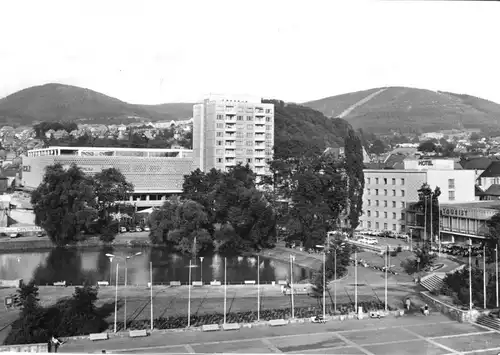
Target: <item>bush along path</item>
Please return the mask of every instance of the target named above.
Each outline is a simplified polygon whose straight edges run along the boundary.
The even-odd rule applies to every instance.
[[[162,330],[167,329],[178,329],[187,327],[187,316],[178,316],[176,317],[161,317],[154,320],[154,329]],[[197,327],[212,324],[222,324],[225,316],[221,313],[194,315],[190,317],[190,326]],[[257,311],[247,311],[245,312],[231,312],[226,315],[226,323],[251,323],[257,321]],[[287,319],[291,318],[291,309],[276,309],[272,310],[264,310],[260,312],[260,321],[267,321],[275,319]],[[323,310],[322,307],[301,307],[295,309],[295,318],[308,318],[322,314]],[[358,302],[358,307],[363,307],[364,312],[383,310],[385,306],[383,302],[371,301],[373,302]],[[127,323],[127,330],[149,329],[150,325],[150,320],[134,320]],[[349,303],[340,305],[339,310],[334,314],[340,314],[344,315],[355,312],[354,303]],[[333,307],[327,307],[327,315],[334,315]],[[123,330],[123,322],[117,322],[117,330]],[[113,331],[114,324],[109,324],[108,331]],[[388,306],[388,310],[391,311],[397,310],[393,307]]]

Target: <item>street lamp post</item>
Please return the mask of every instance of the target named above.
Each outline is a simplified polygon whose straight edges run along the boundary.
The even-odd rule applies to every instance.
[[[388,271],[389,265],[388,260],[389,250],[389,246],[387,246],[385,261],[386,262],[385,273],[385,309],[386,313],[388,309]]]
[[[124,328],[126,331],[127,327],[127,295],[126,291],[127,287],[128,269],[127,261],[132,258],[136,256],[138,256],[142,254],[142,252],[138,252],[134,254],[124,257],[117,256],[112,254],[106,254],[111,261],[113,258],[117,258],[123,260],[125,265],[125,275],[124,284],[125,288],[124,305]]]
[[[496,258],[495,262],[496,274],[496,307],[499,308],[499,290],[498,279],[499,281],[498,274],[498,245],[497,243],[495,250]]]
[[[199,257],[200,261],[200,280],[203,284],[203,263],[204,257]]]
[[[257,255],[257,320],[259,323],[260,319],[260,257],[261,256]]]
[[[189,264],[189,272],[188,296],[188,315],[187,326],[189,329],[190,325],[191,307],[191,280],[192,264],[190,259]]]
[[[323,248],[323,291],[322,289],[323,297],[323,320],[325,320],[326,314],[326,250],[325,246],[321,245],[316,245],[317,248]]]
[[[115,292],[115,303],[114,322],[114,333],[118,332],[117,331],[117,310],[118,290],[118,281],[119,269],[119,265],[120,264],[116,263],[116,278],[115,283],[116,281]]]
[[[486,287],[486,244],[484,244],[483,247],[483,308],[486,309],[486,295],[487,292]]]
[[[106,256],[108,256],[109,259],[110,263],[109,281],[109,283],[110,287],[112,283],[112,268],[113,256],[110,256],[109,257],[107,253]],[[110,253],[109,255],[111,255]]]
[[[470,302],[469,306],[469,310],[472,311],[473,304],[472,299],[472,260],[471,256],[472,252],[472,241],[473,240],[469,239],[469,246],[468,250],[469,262],[469,298]]]
[[[412,246],[413,233],[413,229],[411,228],[409,229],[410,233],[410,249],[411,253],[413,251]]]
[[[357,286],[358,288],[357,275],[357,263],[358,265],[357,258],[357,250],[355,250],[355,287],[355,311],[357,314],[358,310],[358,291]]]

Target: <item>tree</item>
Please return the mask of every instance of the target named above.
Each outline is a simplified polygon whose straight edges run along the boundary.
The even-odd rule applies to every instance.
[[[317,244],[323,244],[328,231],[332,230],[338,227],[339,218],[347,205],[347,190],[348,186],[345,171],[343,167],[343,161],[330,156],[323,156],[302,161],[297,167],[296,171],[292,173],[290,180],[291,191],[288,192],[291,200],[290,209],[290,221],[286,228],[291,232],[292,239],[301,241],[305,248],[310,248]]]
[[[350,266],[350,259],[356,248],[355,246],[349,243],[345,243],[340,240],[335,240],[330,243],[330,247],[327,251],[326,264],[325,264],[327,287],[327,291],[329,294],[329,287],[328,282],[331,280],[335,280],[335,272],[338,280],[347,274],[349,264]],[[318,303],[322,305],[321,301],[323,293],[323,267],[322,265],[314,275],[312,281],[312,296],[318,299]],[[335,259],[337,267],[335,271]]]
[[[439,197],[441,193],[440,188],[437,186],[433,192],[431,188],[427,183],[424,183],[418,191],[419,201],[415,205],[416,209],[424,214],[423,219],[423,223],[425,227],[426,236],[431,236],[424,243],[430,242],[433,240],[439,230],[439,222],[440,218],[439,207]]]
[[[363,153],[360,139],[350,130],[345,139],[345,153],[344,164],[345,174],[344,176],[347,180],[347,192],[348,196],[346,209],[351,232],[357,228],[359,224],[359,216],[361,215],[362,211],[364,184],[364,174],[363,170],[364,166],[363,161]]]
[[[94,194],[97,200],[98,218],[98,227],[102,239],[109,242],[113,240],[118,231],[118,221],[111,218],[110,215],[111,212],[118,212],[118,203],[123,202],[128,200],[134,189],[134,186],[126,180],[125,176],[116,168],[110,168],[101,171],[94,176],[93,180]]]
[[[426,153],[436,152],[437,146],[436,148],[436,144],[433,141],[429,140],[428,141],[422,142],[417,149],[418,151]]]
[[[433,267],[437,258],[437,254],[433,253],[430,249],[424,245],[423,247],[419,247],[415,249],[413,253],[415,257],[402,261],[401,265],[405,271],[409,274],[413,274],[417,272],[428,271]]]
[[[44,229],[54,244],[59,245],[63,245],[76,242],[80,237],[82,231],[96,215],[94,192],[92,181],[74,163],[66,170],[60,163],[46,167],[45,174],[41,183],[33,192],[31,198],[31,202],[33,206],[35,215],[35,223]]]
[[[151,227],[150,238],[153,243],[169,245],[178,251],[188,254],[192,253],[197,254],[201,249],[205,249],[212,246],[212,238],[208,230],[209,222],[209,218],[202,205],[194,201],[188,200],[181,201],[171,200],[167,200],[159,210],[155,211],[151,214],[149,222]]]
[[[374,141],[370,147],[370,152],[373,154],[377,155],[377,156],[382,154],[385,153],[386,149],[386,145],[379,139],[378,139]]]
[[[470,141],[477,141],[481,139],[479,138],[481,138],[477,132],[472,132],[469,137]]]
[[[495,248],[500,248],[500,211],[494,215],[488,220],[486,221],[486,225],[488,229],[487,238],[485,241],[486,245],[486,254],[488,262],[494,262],[496,257],[495,252]]]

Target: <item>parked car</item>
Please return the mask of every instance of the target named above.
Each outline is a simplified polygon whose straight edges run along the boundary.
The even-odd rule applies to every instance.
[[[365,236],[358,240],[359,242],[367,244],[372,245],[378,244],[378,240],[377,239],[373,237],[369,237]]]
[[[143,231],[141,227],[140,226],[136,226],[135,228],[135,232],[142,232]]]
[[[126,233],[128,231],[126,227],[122,226],[120,228],[120,232],[122,233]]]
[[[147,226],[145,226],[144,229],[145,232],[149,232],[150,230],[151,229]]]

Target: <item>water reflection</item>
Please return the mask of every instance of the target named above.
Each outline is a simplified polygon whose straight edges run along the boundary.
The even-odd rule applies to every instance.
[[[149,266],[152,261],[154,283],[167,283],[174,281],[188,282],[189,274],[189,257],[173,253],[164,248],[149,248],[103,247],[99,249],[59,248],[49,251],[33,253],[27,252],[0,254],[0,279],[22,279],[26,281],[33,279],[39,285],[50,284],[59,281],[65,281],[69,284],[78,285],[88,282],[95,284],[100,281],[116,282],[116,265],[119,264],[119,283],[124,284],[125,262],[116,257],[112,261],[105,255],[108,253],[124,257],[141,251],[141,255],[135,256],[127,261],[128,277],[128,284],[145,285],[149,280]],[[213,254],[204,256],[203,261],[199,258],[191,258],[191,263],[196,266],[192,268],[192,281],[202,280],[206,283],[216,280],[224,282],[224,263],[227,262],[227,281],[241,283],[246,280],[257,280],[258,269],[256,257],[249,257]],[[259,266],[261,283],[282,280],[290,279],[290,268],[288,263],[282,263],[261,257]],[[296,266],[293,271],[295,280],[310,277],[311,271]]]

